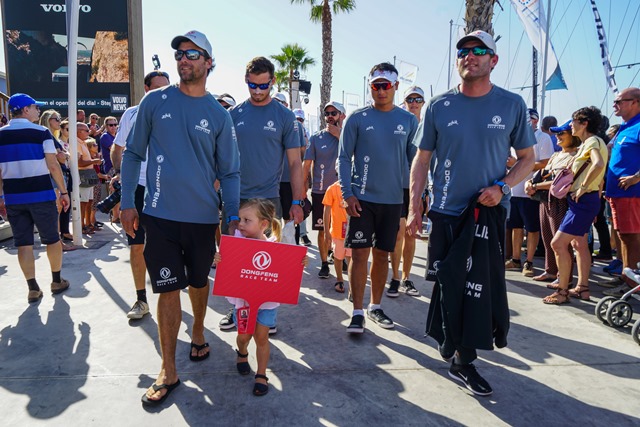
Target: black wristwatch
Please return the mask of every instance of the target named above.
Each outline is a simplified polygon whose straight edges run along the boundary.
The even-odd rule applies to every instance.
[[[305,200],[293,200],[292,203],[292,205],[298,205],[302,208],[303,208],[305,204]]]
[[[511,189],[509,185],[502,181],[500,181],[496,180],[495,182],[494,180],[494,185],[496,185],[500,186],[502,191],[503,195],[508,195],[511,193]]]

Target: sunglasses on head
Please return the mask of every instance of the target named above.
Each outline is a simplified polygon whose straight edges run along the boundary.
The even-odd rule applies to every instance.
[[[414,98],[407,98],[405,101],[410,104],[415,103],[422,103],[424,102],[424,98],[422,97],[416,97]]]
[[[259,88],[261,90],[268,90],[271,84],[271,80],[267,83],[257,84],[259,83],[254,83],[248,80],[246,80],[246,83],[250,89],[255,89]]]
[[[206,56],[205,52],[194,49],[188,49],[186,50],[176,50],[174,54],[175,60],[180,61],[185,55],[188,60],[197,60],[202,56]]]
[[[330,116],[334,117],[339,115],[340,113],[337,111],[325,111],[324,114],[325,117],[329,117]]]
[[[385,82],[377,82],[371,83],[371,89],[374,91],[384,90],[388,90],[392,89],[393,85],[393,83],[387,81]]]
[[[462,48],[457,51],[457,58],[463,58],[467,57],[469,53],[473,53],[474,56],[483,56],[487,54],[492,56],[496,53],[491,49],[484,47],[477,46],[470,48]]]

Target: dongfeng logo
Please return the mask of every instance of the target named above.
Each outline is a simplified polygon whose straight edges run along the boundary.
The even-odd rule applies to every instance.
[[[170,269],[165,267],[160,270],[160,275],[163,279],[167,279],[170,277],[171,273]]]
[[[369,156],[365,156],[364,158],[364,162],[367,163],[370,161],[370,157]]]
[[[202,119],[200,122],[200,126],[204,128],[207,128],[208,126],[208,121],[206,119]]]
[[[398,125],[397,128],[398,131],[401,131],[405,128],[401,125]]]
[[[274,122],[272,121],[268,121],[267,124],[268,127],[271,128],[274,126]]]
[[[500,124],[502,120],[501,117],[496,115],[492,118],[492,122],[496,125]]]
[[[158,155],[156,158],[157,163],[163,163],[164,159],[163,155]]]
[[[361,231],[357,231],[355,234],[356,239],[362,239],[363,237],[363,232]]]
[[[261,251],[256,253],[253,257],[252,262],[254,267],[259,270],[264,270],[268,268],[271,264],[271,257],[267,252]]]

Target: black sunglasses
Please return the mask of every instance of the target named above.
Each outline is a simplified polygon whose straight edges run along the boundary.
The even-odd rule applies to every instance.
[[[110,123],[108,124],[107,125],[107,126],[112,127],[118,126],[117,125],[117,123]]]
[[[474,56],[483,56],[487,54],[492,56],[496,53],[492,49],[484,47],[477,46],[470,48],[462,48],[457,51],[457,58],[463,58],[467,57],[469,53],[473,53]]]
[[[246,83],[250,89],[254,89],[258,88],[261,90],[265,90],[269,89],[270,85],[271,85],[271,81],[267,82],[269,83],[264,83],[260,84],[251,82],[248,80],[246,80]]]
[[[406,98],[406,100],[405,101],[410,104],[415,103],[422,103],[424,102],[424,98],[422,97],[417,97],[413,98]]]
[[[174,54],[174,59],[178,61],[181,60],[185,55],[188,60],[197,60],[202,56],[206,56],[205,52],[194,49],[190,49],[186,50],[176,50]]]
[[[371,83],[371,89],[374,91],[385,90],[389,90],[393,87],[393,83],[386,81],[388,82],[377,82]]]
[[[339,115],[340,113],[337,111],[325,111],[324,114],[325,117],[329,117],[330,116],[334,117]]]

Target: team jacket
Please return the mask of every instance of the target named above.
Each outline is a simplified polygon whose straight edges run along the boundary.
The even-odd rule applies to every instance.
[[[488,207],[478,204],[475,196],[460,216],[460,221],[451,242],[447,242],[450,248],[447,256],[438,263],[437,280],[434,286],[427,322],[427,333],[441,343],[444,341],[443,327],[450,331],[451,338],[456,346],[478,349],[492,350],[494,344],[500,348],[507,346],[507,335],[509,327],[509,311],[506,290],[504,259],[502,246],[505,238],[505,210],[502,206]],[[442,310],[440,304],[433,303],[442,300]],[[443,310],[446,314],[443,326]]]

